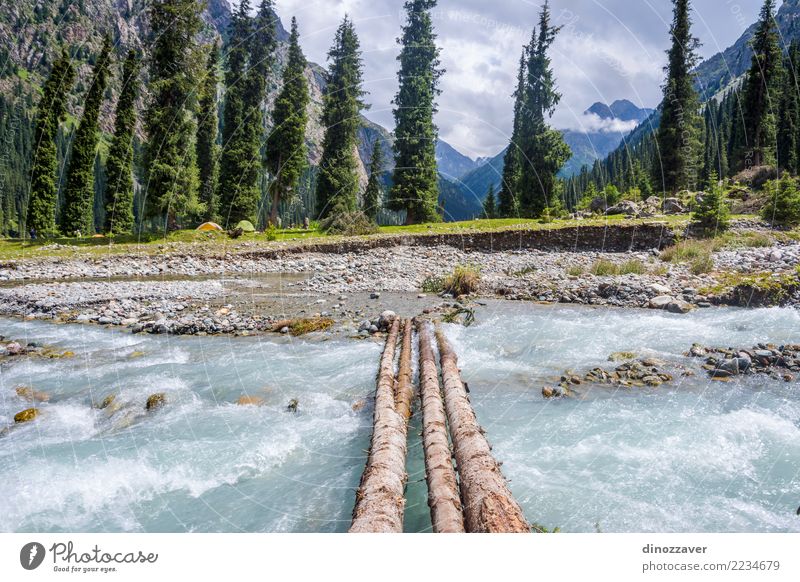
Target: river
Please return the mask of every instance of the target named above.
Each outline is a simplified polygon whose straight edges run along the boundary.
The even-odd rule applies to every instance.
[[[29,406],[13,392],[17,386],[31,386],[52,395],[36,422],[18,426],[0,441],[0,531],[293,532],[333,532],[347,529],[371,431],[371,399],[381,344],[335,337],[320,339],[144,336],[96,327],[0,319],[0,335],[74,351],[75,357],[49,360],[33,358],[0,366],[0,426],[13,423],[13,414]],[[470,327],[444,326],[460,360],[475,409],[514,492],[530,521],[571,532],[800,532],[800,388],[800,384],[752,376],[726,383],[709,380],[699,361],[681,355],[693,344],[745,347],[759,342],[800,343],[800,311],[712,309],[679,316],[655,311],[550,307],[494,301],[477,312],[477,322]],[[658,358],[696,372],[657,388],[613,389],[595,386],[575,399],[544,400],[540,391],[568,369],[584,372],[596,366],[613,367],[607,356],[620,350]],[[416,413],[410,430],[406,530],[430,531]],[[155,413],[144,413],[144,401],[155,391],[167,393],[167,405]],[[111,393],[122,407],[113,414],[90,407]],[[242,394],[264,398],[264,406],[237,406],[236,401]],[[299,401],[296,414],[286,409],[291,398]],[[352,405],[366,399],[368,406],[356,411]]]

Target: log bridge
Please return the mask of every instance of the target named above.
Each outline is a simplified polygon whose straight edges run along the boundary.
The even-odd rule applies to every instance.
[[[458,367],[458,358],[438,326],[433,334],[430,322],[396,318],[390,327],[378,371],[371,443],[367,462],[357,492],[350,533],[402,533],[405,504],[406,467],[408,426],[414,403],[412,359],[414,341],[418,342],[419,364],[418,398],[421,404],[422,422],[422,438],[428,498],[433,530],[437,533],[529,533],[531,528],[511,492],[474,413]],[[434,336],[439,352],[439,368],[433,348]],[[394,364],[400,341],[396,370]]]

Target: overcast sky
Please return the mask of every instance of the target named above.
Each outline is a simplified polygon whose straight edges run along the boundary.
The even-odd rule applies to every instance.
[[[494,155],[507,145],[512,119],[512,97],[520,52],[538,18],[540,3],[526,0],[440,0],[433,17],[446,73],[442,79],[437,122],[442,138],[470,157]],[[564,26],[553,49],[553,61],[558,87],[563,97],[552,122],[558,128],[578,128],[590,121],[582,117],[582,112],[595,101],[610,103],[623,97],[642,107],[654,107],[659,103],[672,5],[671,0],[551,0],[554,24]],[[365,64],[365,87],[370,93],[366,100],[373,106],[365,115],[389,129],[393,127],[391,101],[397,89],[397,39],[403,19],[402,0],[276,0],[276,9],[287,28],[292,15],[298,17],[303,49],[309,59],[324,65],[335,29],[346,12],[354,19],[361,42]],[[693,0],[694,33],[703,42],[702,56],[710,56],[732,44],[757,17],[762,0]]]

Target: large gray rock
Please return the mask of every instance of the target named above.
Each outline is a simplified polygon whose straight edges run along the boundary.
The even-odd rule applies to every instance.
[[[664,213],[669,214],[679,214],[685,212],[685,209],[677,198],[666,198],[663,203],[663,209]]]
[[[628,200],[624,200],[607,209],[605,213],[607,215],[617,215],[624,214],[628,216],[636,216],[639,211],[638,205],[634,202]]]
[[[658,309],[665,309],[670,303],[674,301],[674,298],[668,295],[663,295],[652,298],[648,304],[651,308]]]
[[[672,313],[684,314],[692,311],[695,307],[693,304],[688,302],[681,299],[675,299],[666,306],[666,310]]]
[[[595,197],[591,202],[589,208],[592,212],[604,212],[607,207],[606,203],[605,198],[601,197]]]

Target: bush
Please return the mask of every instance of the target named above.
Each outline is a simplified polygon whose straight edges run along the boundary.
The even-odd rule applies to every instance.
[[[590,273],[597,276],[605,276],[616,275],[619,273],[619,269],[617,265],[610,261],[604,260],[599,260],[592,265],[590,269]]]
[[[438,293],[442,291],[444,287],[444,280],[442,277],[432,276],[428,276],[423,280],[421,288],[423,292],[428,293]]]
[[[628,274],[635,274],[639,275],[643,274],[647,272],[645,265],[639,260],[634,259],[624,262],[619,268],[619,274],[623,275]]]
[[[336,235],[353,236],[374,234],[379,231],[377,225],[372,221],[361,211],[339,211],[335,210],[326,218],[320,222],[320,230],[330,235]]]
[[[454,270],[452,274],[444,278],[442,286],[442,290],[455,296],[466,295],[473,293],[477,290],[480,280],[480,272],[478,268],[470,265],[458,265]]]
[[[708,273],[712,271],[714,267],[714,263],[712,257],[709,255],[703,255],[705,256],[698,257],[691,261],[690,266],[690,272],[695,275],[698,275]]]
[[[768,202],[762,210],[762,217],[766,220],[789,225],[800,225],[800,190],[798,190],[797,180],[785,172],[779,180],[768,182],[765,187]]]

